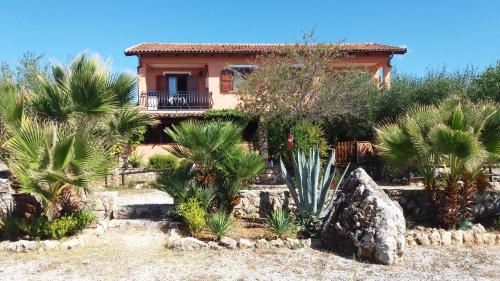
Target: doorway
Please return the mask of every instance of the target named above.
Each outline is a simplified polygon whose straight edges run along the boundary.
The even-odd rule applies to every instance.
[[[166,77],[168,87],[168,91],[170,96],[174,96],[179,92],[183,92],[187,91],[187,85],[188,75],[186,74],[167,74]]]

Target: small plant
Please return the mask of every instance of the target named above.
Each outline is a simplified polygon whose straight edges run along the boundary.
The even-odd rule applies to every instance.
[[[59,239],[74,234],[79,231],[90,225],[95,218],[95,214],[88,211],[77,211],[73,213],[50,221],[44,216],[26,218],[10,217],[6,218],[3,230],[4,234],[11,238],[16,238],[19,236],[26,235],[32,238],[36,238],[43,239],[47,238],[54,239]]]
[[[155,154],[149,158],[148,167],[149,169],[168,170],[176,169],[179,165],[181,160],[177,157],[173,155],[169,154],[165,155],[161,154]]]
[[[407,230],[412,229],[414,226],[414,222],[411,216],[407,216],[406,218],[405,216],[405,220],[406,228]]]
[[[195,198],[189,198],[186,202],[179,204],[177,212],[183,219],[190,233],[195,237],[205,227],[206,223],[205,218],[206,212],[201,205],[199,201]]]
[[[255,227],[256,225],[257,217],[258,219],[259,215],[258,213],[254,211],[254,213],[253,211],[250,215],[251,223],[251,225]]]
[[[140,168],[142,165],[142,161],[143,155],[142,153],[140,154],[136,152],[138,151],[134,151],[128,159],[128,165],[133,168]]]
[[[208,220],[208,226],[215,236],[219,239],[223,236],[224,236],[230,231],[233,226],[234,222],[232,218],[229,214],[226,213],[221,211],[217,211],[210,216]]]
[[[294,220],[290,213],[282,210],[273,211],[267,218],[268,220],[267,228],[277,237],[280,238],[284,238],[289,235],[294,231],[296,225]]]
[[[465,231],[470,229],[473,225],[473,222],[469,220],[463,220],[460,224],[460,230],[461,230]]]

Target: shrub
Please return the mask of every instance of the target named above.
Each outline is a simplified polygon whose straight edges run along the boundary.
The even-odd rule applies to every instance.
[[[208,226],[215,236],[219,239],[230,231],[234,223],[234,222],[230,215],[226,213],[221,211],[217,211],[210,216],[207,222]]]
[[[190,233],[195,236],[205,227],[206,223],[205,219],[206,211],[202,207],[198,200],[195,198],[190,198],[185,202],[178,205],[178,211],[177,209],[178,214],[182,217]]]
[[[143,154],[138,154],[135,150],[128,159],[128,165],[133,168],[139,168],[142,166],[142,162]]]
[[[177,157],[173,155],[169,154],[165,155],[161,154],[155,154],[149,158],[148,167],[148,168],[153,169],[166,170],[170,170],[174,169],[178,167],[180,163],[180,159]]]
[[[291,132],[294,136],[294,149],[301,149],[307,151],[314,146],[318,146],[321,158],[326,158],[328,151],[328,140],[324,137],[323,130],[321,126],[307,121],[299,121],[291,128]]]
[[[72,214],[55,219],[49,221],[46,216],[32,217],[28,218],[10,217],[5,219],[5,223],[2,232],[10,238],[16,238],[20,236],[26,235],[32,238],[47,239],[45,238],[56,239],[60,239],[69,235],[72,235],[90,225],[95,218],[95,214],[88,211],[77,211]]]
[[[211,109],[204,112],[203,113],[203,117],[209,121],[231,121],[243,126],[245,126],[248,122],[248,117],[246,114],[239,110],[235,109]]]
[[[290,214],[291,213],[281,210],[274,211],[267,217],[268,221],[267,227],[273,234],[279,238],[283,238],[291,234],[295,229],[295,222],[293,218]]]

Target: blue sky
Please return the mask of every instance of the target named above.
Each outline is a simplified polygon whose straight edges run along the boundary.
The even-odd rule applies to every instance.
[[[386,0],[326,1],[270,1],[216,1],[177,1],[119,0],[83,1],[35,0],[15,1],[11,0],[0,3],[0,59],[14,65],[23,52],[29,51],[44,54],[47,59],[64,62],[84,50],[100,53],[103,58],[112,58],[115,71],[127,69],[135,71],[136,58],[122,55],[125,48],[140,42],[263,42],[277,43],[300,41],[303,32],[315,28],[316,39],[321,42],[375,42],[407,47],[410,51],[404,56],[394,59],[393,64],[399,72],[421,75],[429,68],[436,69],[445,65],[448,71],[452,71],[472,65],[481,69],[500,60],[500,1],[445,0],[393,1]]]

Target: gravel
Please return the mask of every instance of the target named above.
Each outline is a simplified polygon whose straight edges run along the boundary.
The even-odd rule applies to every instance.
[[[122,226],[116,226],[94,241],[87,243],[82,247],[71,250],[36,253],[16,253],[0,252],[0,280],[48,280],[52,281],[65,280],[427,280],[500,280],[500,246],[488,246],[468,248],[446,247],[409,247],[403,260],[392,266],[375,265],[358,262],[349,257],[343,257],[330,252],[306,248],[298,250],[283,249],[213,250],[206,249],[194,251],[177,252],[165,248],[165,235],[146,225],[142,228]]]

